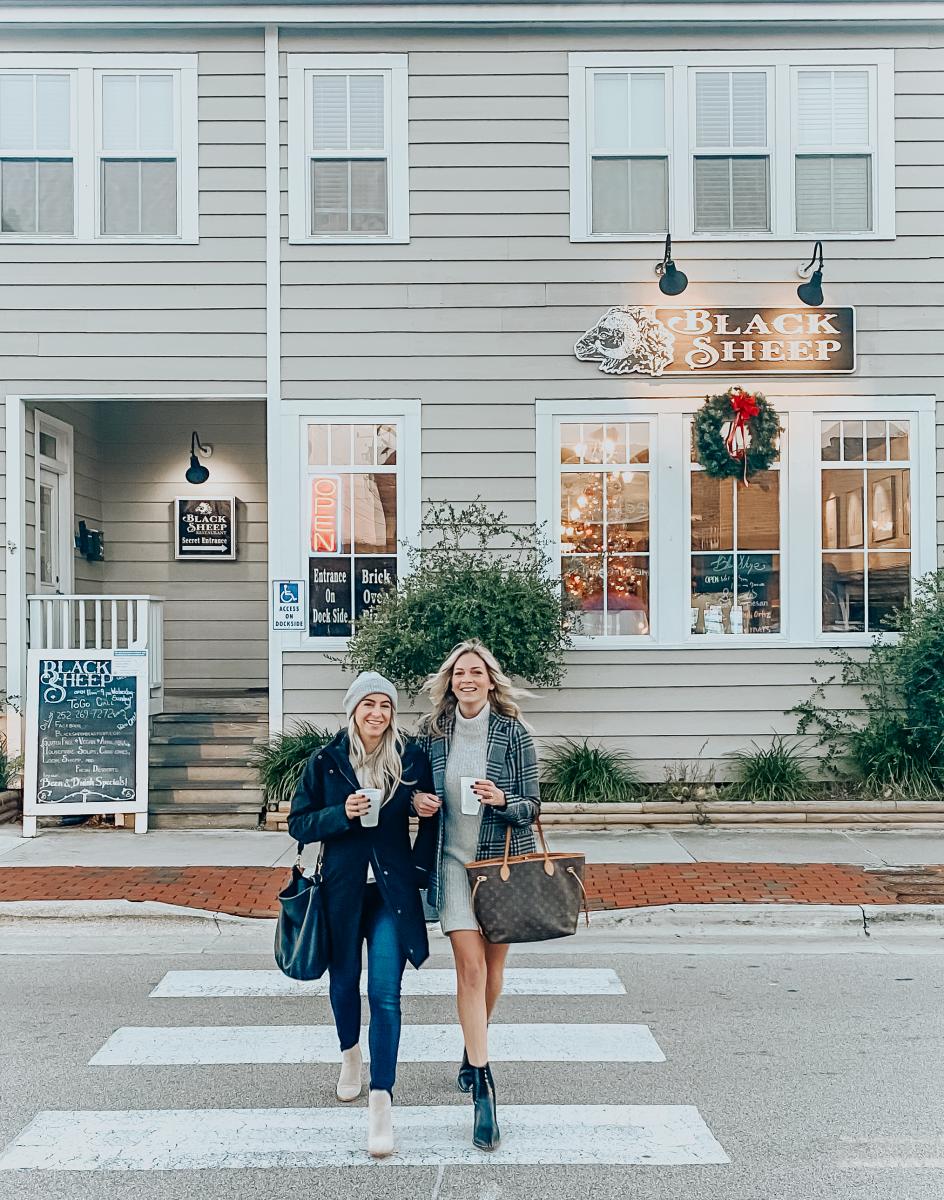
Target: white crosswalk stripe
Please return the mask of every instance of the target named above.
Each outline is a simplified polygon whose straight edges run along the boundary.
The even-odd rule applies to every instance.
[[[0,1172],[70,1170],[88,1172],[374,1166],[366,1153],[364,1107],[333,1105],[321,1108],[245,1108],[42,1111],[0,1154]],[[568,1166],[692,1166],[730,1162],[696,1108],[688,1105],[552,1104],[499,1104],[503,1138],[499,1149],[485,1157],[471,1146],[469,1104],[395,1107],[396,1154],[385,1167],[485,1165],[495,1168],[537,1164]],[[339,1053],[334,1025],[210,1025],[129,1026],[116,1029],[90,1061],[92,1067],[144,1069],[165,1064],[211,1070],[229,1064],[337,1064]],[[543,1022],[501,1023],[490,1026],[489,1053],[495,1063],[663,1063],[665,1056],[648,1026],[640,1024]],[[149,995],[159,1001],[200,1001],[217,999],[310,999],[327,996],[327,980],[300,985],[269,969],[168,971]],[[559,998],[566,1017],[566,999],[584,1000],[577,1012],[591,1016],[585,998],[625,996],[626,990],[616,971],[597,968],[510,968],[506,973],[505,997],[549,996]],[[462,1035],[458,1024],[404,1024],[399,1059],[405,1063],[447,1063],[451,1075],[462,1053]],[[442,997],[452,1015],[456,973],[445,969],[427,969],[404,976],[404,997]],[[601,1085],[599,1100],[610,1099]],[[173,1009],[160,1005],[162,1018]]]
[[[151,998],[270,998],[300,996],[326,996],[328,992],[328,977],[310,982],[301,982],[290,979],[277,970],[169,971],[150,993]],[[616,972],[609,969],[553,968],[547,969],[509,968],[505,971],[503,994],[507,996],[623,995],[626,990]],[[424,969],[418,971],[408,970],[403,979],[403,997],[432,996],[455,996],[456,976],[454,970]],[[361,980],[361,992],[366,995],[366,977]]]
[[[119,1112],[42,1112],[0,1157],[0,1170],[44,1169],[80,1171],[112,1170],[121,1171],[343,1166],[369,1164],[363,1150],[363,1111],[339,1109],[164,1110]],[[488,1165],[663,1165],[720,1164],[730,1161],[693,1106],[551,1105],[502,1106],[503,1141],[488,1157]],[[394,1161],[401,1166],[482,1164],[482,1156],[468,1142],[468,1106],[396,1107],[398,1151]]]
[[[89,1063],[93,1066],[217,1065],[222,1064],[335,1063],[340,1059],[335,1026],[257,1026],[125,1027],[118,1029]],[[622,1024],[545,1024],[493,1024],[489,1030],[489,1055],[492,1062],[662,1062],[666,1059],[647,1026]],[[461,1057],[464,1043],[459,1025],[403,1025],[399,1051],[400,1062],[457,1062]],[[366,1030],[361,1040],[365,1058],[368,1052]]]

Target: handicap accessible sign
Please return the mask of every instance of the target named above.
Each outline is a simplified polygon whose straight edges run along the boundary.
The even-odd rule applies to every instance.
[[[272,586],[272,628],[277,631],[305,631],[307,627],[305,613],[305,582],[301,580],[274,580]]]

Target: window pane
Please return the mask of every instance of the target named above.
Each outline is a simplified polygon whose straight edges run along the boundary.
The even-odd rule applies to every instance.
[[[606,462],[621,464],[627,463],[626,425],[622,423],[617,424],[608,424],[605,429],[604,446],[604,457]]]
[[[138,152],[138,110],[137,77],[133,75],[107,75],[102,76],[102,149],[107,154],[134,154]]]
[[[39,557],[40,561],[40,583],[52,585],[56,582],[53,558],[55,537],[58,536],[54,533],[55,507],[53,501],[53,488],[43,484],[40,488],[39,518],[40,532]]]
[[[798,142],[804,146],[829,146],[832,142],[832,116],[831,71],[800,71],[797,75],[797,98]]]
[[[822,595],[822,609],[823,631],[828,632],[863,632],[865,627],[864,596],[864,570],[863,553],[825,554],[823,558]]]
[[[351,450],[352,426],[345,424],[331,425],[331,465],[349,465],[351,461]]]
[[[36,182],[36,161],[5,160],[0,175],[0,195],[2,199],[2,210],[0,214],[0,227],[4,233],[37,233]]]
[[[355,151],[383,151],[385,146],[384,125],[384,77],[377,75],[359,76],[354,74],[350,79],[350,150]]]
[[[355,425],[353,429],[353,463],[360,465],[374,465],[374,425]]]
[[[378,426],[377,435],[377,464],[381,466],[395,465],[397,460],[397,430],[395,425],[385,425]]]
[[[36,75],[36,151],[44,153],[68,153],[71,148],[70,109],[71,81],[68,75]]]
[[[798,143],[806,147],[868,144],[869,138],[869,73],[863,70],[819,71],[799,71],[797,77],[798,99]]]
[[[315,75],[312,82],[313,122],[313,146],[316,151],[342,151],[348,149],[347,92],[347,77],[343,75]]]
[[[726,72],[700,71],[696,73],[695,90],[696,122],[696,143],[698,147],[709,148],[716,147],[721,148],[730,147],[731,141],[730,75]]]
[[[642,636],[649,634],[649,579],[648,558],[641,556],[608,558],[606,573],[606,634],[613,636]]]
[[[396,492],[397,478],[395,473],[378,474],[356,474],[352,476],[354,513],[354,548],[356,553],[373,554],[395,554],[397,546],[396,507]]]
[[[566,472],[561,477],[561,539],[563,550],[582,552],[603,550],[603,473]]]
[[[601,424],[591,424],[583,423],[582,428],[582,449],[581,458],[588,463],[603,463],[605,427]]]
[[[762,72],[735,72],[732,76],[732,147],[765,147],[767,143],[767,75]]]
[[[599,73],[594,76],[594,147],[602,149],[624,150],[629,148],[629,79],[626,73]]]
[[[309,465],[317,466],[328,465],[330,461],[329,440],[330,426],[313,424],[308,426],[308,461]]]
[[[73,233],[74,214],[73,191],[73,165],[71,161],[45,160],[38,163],[39,181],[38,195],[39,213],[39,232],[51,234],[69,234]]]
[[[691,474],[691,538],[692,550],[730,550],[734,548],[733,506],[734,502],[734,480],[712,479],[700,470]]]
[[[780,511],[779,494],[780,472],[775,470],[757,472],[751,477],[749,488],[736,487],[738,543],[738,550],[774,550],[780,547]],[[743,563],[739,568],[739,574],[743,568]]]
[[[869,547],[888,549],[910,549],[910,473],[907,469],[890,471],[882,469],[868,471],[869,535]]]
[[[649,428],[648,423],[632,423],[628,426],[629,436],[629,462],[634,463],[649,463]]]
[[[801,232],[845,232],[870,231],[872,227],[871,180],[871,156],[798,156],[796,160],[796,210],[797,230]]]
[[[364,160],[350,162],[351,182],[351,232],[385,233],[387,229],[386,198],[386,160]]]
[[[561,463],[575,463],[581,461],[583,448],[581,440],[581,426],[577,424],[562,424],[560,428],[561,450]]]
[[[895,462],[909,459],[909,441],[910,421],[889,421],[889,443],[890,459]]]
[[[102,232],[107,235],[120,235],[135,234],[140,231],[140,180],[139,163],[135,161],[116,161],[102,160]]]
[[[33,99],[33,78],[32,74],[0,74],[0,150],[7,154],[22,152],[27,153],[34,151]]]
[[[666,147],[665,78],[661,73],[634,73],[631,77],[631,148],[636,151],[654,149],[662,149]]]
[[[312,165],[312,230],[313,234],[326,233],[339,233],[349,231],[348,163],[344,161],[325,161],[313,160]]]
[[[766,157],[695,157],[695,211],[697,232],[764,231],[769,228],[769,195],[768,161]]]
[[[344,523],[344,510],[349,507],[345,493],[347,480],[342,476],[326,474],[313,477],[310,482],[310,532],[309,547],[312,552],[318,554],[338,554],[342,549],[342,527]],[[349,530],[349,512],[346,523]]]
[[[876,421],[867,421],[866,426],[866,452],[868,460],[877,461],[883,461],[887,460],[886,445],[886,421],[880,420]]]
[[[142,75],[139,80],[140,96],[140,132],[139,151],[148,154],[173,154],[176,147],[174,123],[174,98],[173,75]]]
[[[57,455],[57,440],[55,436],[46,432],[41,431],[39,435],[39,453],[43,456],[50,459],[56,459]]]
[[[141,162],[141,233],[147,235],[175,235],[177,231],[177,173],[176,162],[172,160],[150,160]]]
[[[736,600],[728,616],[728,623],[731,633],[780,633],[780,555],[739,554],[736,560]]]
[[[766,231],[769,227],[769,164],[767,158],[736,158],[731,160],[733,209],[733,229],[737,231]]]
[[[864,540],[863,471],[824,470],[822,474],[822,541],[825,549],[849,549],[862,548]]]
[[[691,589],[691,628],[694,633],[718,635],[729,632],[728,620],[735,590],[734,554],[696,554],[692,556],[691,565],[692,578]]]
[[[863,421],[843,421],[843,460],[848,461],[862,461],[864,457],[863,440]]]
[[[592,161],[592,233],[603,235],[659,233],[666,231],[668,198],[667,163],[666,158],[598,159]]]
[[[568,556],[561,559],[561,569],[564,588],[577,602],[579,609],[575,632],[583,636],[594,636],[604,633],[604,591],[602,558]]]
[[[868,558],[868,627],[870,631],[879,632],[890,627],[894,611],[903,607],[910,598],[911,555],[907,554],[869,553]]]
[[[822,422],[821,427],[821,461],[840,461],[840,422]]]
[[[605,480],[606,496],[606,548],[609,553],[619,553],[649,551],[649,472],[613,471],[608,473]]]

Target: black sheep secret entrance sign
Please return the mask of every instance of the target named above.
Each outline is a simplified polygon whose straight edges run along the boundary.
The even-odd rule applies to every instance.
[[[147,651],[30,651],[28,656],[27,735],[24,781],[24,836],[34,836],[38,816],[109,814],[135,814],[135,832],[146,832],[148,801],[147,755],[149,695]]]

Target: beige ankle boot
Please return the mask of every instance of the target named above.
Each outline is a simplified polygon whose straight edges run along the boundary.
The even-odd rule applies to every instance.
[[[358,1098],[362,1090],[361,1074],[362,1070],[362,1056],[359,1044],[342,1052],[342,1064],[336,1091],[337,1098],[344,1102],[349,1102]]]
[[[371,1156],[377,1158],[385,1157],[393,1153],[394,1145],[392,1122],[392,1097],[386,1090],[370,1090],[368,1105],[368,1151]]]

